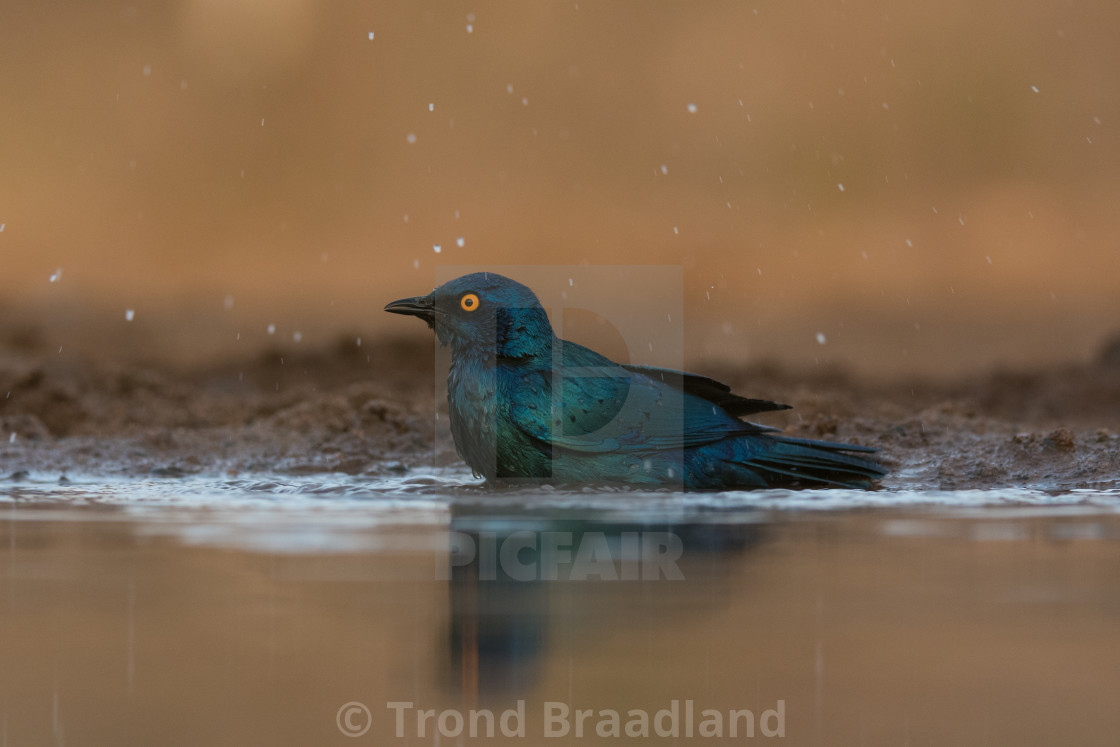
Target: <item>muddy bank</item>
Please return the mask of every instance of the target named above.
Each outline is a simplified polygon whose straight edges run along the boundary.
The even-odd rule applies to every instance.
[[[5,476],[24,473],[177,477],[192,474],[341,472],[374,475],[415,466],[456,463],[447,438],[436,439],[435,409],[444,405],[437,384],[432,346],[420,337],[361,344],[347,336],[326,350],[296,352],[279,350],[194,371],[118,365],[109,359],[75,359],[20,345],[7,345],[0,353],[0,468]],[[940,382],[910,380],[871,384],[835,371],[794,371],[775,365],[694,365],[695,369],[728,382],[739,392],[792,404],[795,409],[763,418],[795,435],[874,445],[892,470],[885,487],[961,489],[1026,486],[1056,489],[1120,487],[1120,375],[1116,351],[1108,346],[1092,364],[1040,371],[999,371],[983,376]]]

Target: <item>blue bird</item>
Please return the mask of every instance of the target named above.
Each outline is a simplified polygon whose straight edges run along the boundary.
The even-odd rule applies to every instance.
[[[476,474],[492,482],[523,480],[563,484],[606,483],[706,490],[817,486],[868,488],[887,471],[862,455],[876,450],[868,447],[782,436],[779,429],[742,420],[743,416],[789,408],[785,405],[737,396],[723,383],[695,374],[646,366],[618,364],[582,345],[557,338],[544,309],[530,288],[495,273],[472,273],[443,284],[428,295],[394,301],[385,307],[387,312],[417,316],[433,329],[441,345],[450,346],[451,364],[448,380],[450,426],[458,453]]]

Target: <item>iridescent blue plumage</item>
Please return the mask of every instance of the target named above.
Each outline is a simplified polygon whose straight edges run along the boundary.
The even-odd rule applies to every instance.
[[[546,314],[531,289],[495,273],[475,273],[452,280],[425,296],[394,301],[385,310],[421,317],[433,328],[441,344],[451,347],[448,395],[451,428],[458,453],[476,473],[490,480],[526,479],[559,483],[615,483],[707,489],[759,488],[785,485],[867,487],[886,472],[879,464],[852,454],[874,451],[866,447],[786,437],[770,427],[744,421],[741,417],[787,406],[735,396],[726,385],[696,374],[616,363],[584,346],[556,338]]]

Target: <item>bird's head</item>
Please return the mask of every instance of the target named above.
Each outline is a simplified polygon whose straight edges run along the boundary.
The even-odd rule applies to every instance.
[[[551,355],[554,335],[546,313],[533,292],[527,287],[499,274],[480,272],[461,276],[438,287],[428,295],[392,301],[384,311],[420,317],[433,329],[442,345],[451,345],[453,353],[471,350],[491,353],[500,358],[521,358],[534,355]]]

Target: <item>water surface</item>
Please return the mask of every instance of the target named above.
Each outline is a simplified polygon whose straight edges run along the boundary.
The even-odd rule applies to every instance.
[[[742,742],[744,737],[700,738],[701,711],[752,711],[756,742],[780,725],[789,744],[1113,744],[1120,727],[1114,696],[1120,689],[1120,491],[768,491],[709,494],[486,489],[460,470],[424,471],[378,480],[333,475],[208,477],[108,481],[102,477],[19,475],[0,490],[0,744],[457,744],[483,741],[437,733],[480,711],[524,710],[522,743],[594,743],[601,714],[677,710],[678,742]],[[545,740],[545,708],[591,709],[583,733]],[[412,703],[400,737],[390,703]],[[414,710],[435,710],[421,737]],[[531,545],[503,563],[505,543]],[[694,709],[692,738],[685,736],[684,710]]]

